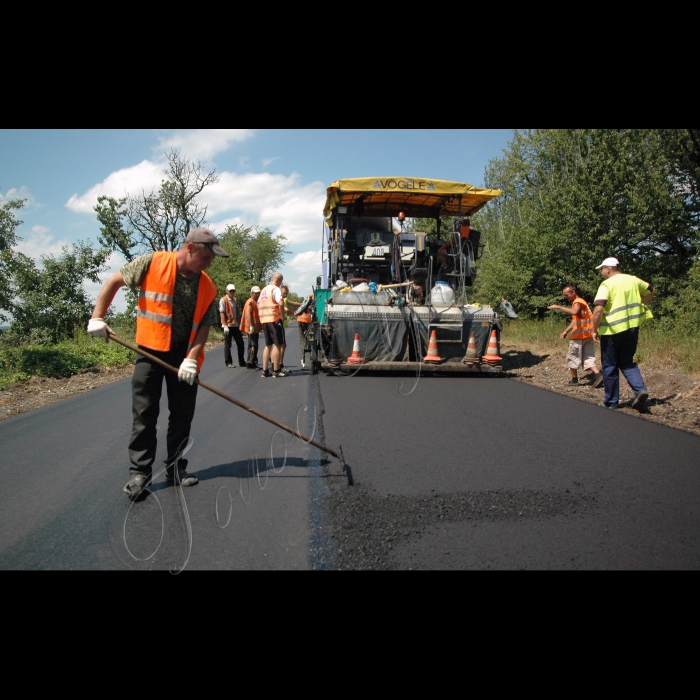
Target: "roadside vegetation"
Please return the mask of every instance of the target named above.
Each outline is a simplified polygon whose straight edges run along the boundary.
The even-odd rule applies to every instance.
[[[50,344],[15,343],[15,339],[9,331],[0,333],[0,390],[4,389],[16,382],[26,380],[34,376],[58,378],[65,378],[91,367],[123,367],[135,358],[135,353],[116,343],[107,343],[91,336],[81,329],[76,331],[74,337]],[[133,343],[133,335],[127,335],[128,329],[114,328],[115,333]]]

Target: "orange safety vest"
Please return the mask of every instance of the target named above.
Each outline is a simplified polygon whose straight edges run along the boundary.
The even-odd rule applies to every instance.
[[[261,329],[261,325],[258,308],[256,301],[252,297],[247,300],[243,310],[242,317],[240,324],[240,328],[241,332],[250,334],[251,333],[260,333]],[[247,313],[249,307],[252,319],[252,325],[248,326]]]
[[[227,294],[223,298],[226,303],[226,308],[225,315],[226,325],[232,326],[238,323],[236,318],[236,314],[233,305]]]
[[[312,315],[309,313],[305,312],[297,316],[297,321],[300,323],[311,323],[312,319]]]
[[[583,307],[582,312],[584,317],[572,316],[572,320],[574,325],[570,338],[572,340],[579,340],[588,339],[593,337],[593,327],[592,314],[587,303],[584,299],[577,297],[572,304],[572,308],[576,303],[580,303]]]
[[[259,313],[261,323],[273,323],[282,320],[282,312],[279,304],[273,300],[273,290],[280,289],[275,285],[270,284],[264,287],[257,302]]]
[[[173,252],[158,251],[154,253],[150,264],[140,288],[137,313],[136,344],[158,351],[167,352],[171,349],[173,297],[177,275],[177,254]],[[188,347],[188,353],[192,346],[202,319],[217,295],[216,284],[202,271],[200,278],[195,309]],[[198,373],[204,361],[204,349],[198,357]]]

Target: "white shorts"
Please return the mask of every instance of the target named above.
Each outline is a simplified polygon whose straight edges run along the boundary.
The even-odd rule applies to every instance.
[[[574,369],[578,369],[582,367],[584,370],[589,369],[597,365],[595,353],[595,341],[591,338],[580,340],[570,340],[567,356],[567,368]]]

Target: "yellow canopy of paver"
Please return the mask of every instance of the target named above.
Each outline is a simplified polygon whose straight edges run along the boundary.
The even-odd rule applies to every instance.
[[[464,217],[473,215],[492,199],[502,195],[502,191],[480,188],[464,183],[422,178],[398,177],[378,177],[374,178],[358,178],[337,180],[328,187],[324,215],[331,224],[332,210],[340,206],[347,206],[347,214],[351,216],[397,216],[400,211],[408,217],[433,217],[450,215],[457,216],[461,212]]]

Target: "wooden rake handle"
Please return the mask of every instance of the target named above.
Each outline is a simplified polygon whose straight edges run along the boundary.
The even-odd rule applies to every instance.
[[[261,418],[266,421],[287,432],[300,438],[305,442],[313,445],[339,459],[345,468],[344,460],[333,450],[322,444],[303,435],[297,431],[283,424],[255,409],[196,378],[199,385],[215,394]],[[166,362],[139,347],[133,345],[121,339],[112,332],[108,331],[110,339],[146,357],[152,361],[177,374],[179,370]]]

